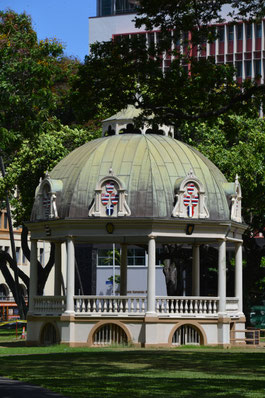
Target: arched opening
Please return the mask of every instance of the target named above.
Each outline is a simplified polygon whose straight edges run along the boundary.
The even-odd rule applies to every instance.
[[[40,343],[45,346],[53,345],[59,343],[59,337],[57,331],[55,327],[52,323],[48,323],[46,324],[45,324],[41,332]]]
[[[21,284],[19,284],[19,289],[23,297],[26,298],[28,296],[27,291],[27,287],[26,289],[25,285]]]
[[[93,344],[96,345],[103,345],[120,344],[127,345],[128,343],[128,339],[127,335],[123,329],[118,325],[113,323],[106,323],[97,329],[94,334],[93,339]]]
[[[4,284],[0,284],[0,300],[6,300],[8,298],[9,294],[9,290],[8,286]]]
[[[185,345],[202,345],[203,343],[201,333],[197,327],[193,325],[189,324],[183,324],[175,330],[175,331],[172,338],[172,345],[176,346]]]

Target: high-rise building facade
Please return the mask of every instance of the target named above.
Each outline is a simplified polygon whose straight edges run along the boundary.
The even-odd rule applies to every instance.
[[[239,22],[235,25],[230,23],[228,19],[226,23],[215,25],[218,32],[218,38],[212,43],[205,43],[200,46],[194,46],[191,50],[193,57],[204,58],[213,57],[216,64],[231,64],[236,68],[237,76],[239,83],[248,78],[255,79],[258,75],[260,83],[264,83],[265,69],[265,21],[258,23]],[[147,44],[156,43],[159,39],[159,31],[147,32],[143,30],[136,29],[133,21],[136,15],[135,12],[135,0],[98,0],[97,7],[97,16],[89,19],[89,43],[90,45],[96,42],[107,41],[115,38],[120,35],[128,35],[141,34],[146,36]],[[169,67],[172,60],[172,56],[168,54],[164,54],[163,59],[163,69],[165,70]],[[185,46],[181,46],[181,40],[173,40],[173,48],[185,52]]]

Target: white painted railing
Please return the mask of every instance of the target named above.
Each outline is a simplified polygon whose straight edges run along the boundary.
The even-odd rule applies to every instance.
[[[187,314],[191,315],[195,315],[199,314],[204,315],[209,314],[213,315],[218,313],[218,309],[219,297],[201,297],[187,296],[183,297],[173,296],[162,296],[160,297],[156,297],[156,312],[163,314],[174,314],[182,316]]]
[[[76,313],[101,313],[124,314],[124,313],[131,314],[144,314],[146,311],[146,296],[74,296],[74,307]]]
[[[84,315],[87,314],[113,314],[122,316],[126,314],[131,315],[144,315],[147,310],[147,300],[146,296],[74,296],[74,310],[76,314]],[[165,315],[175,317],[195,316],[200,317],[211,315],[217,315],[218,311],[219,297],[203,297],[187,296],[183,297],[177,296],[156,296],[156,313],[159,315]],[[66,308],[66,296],[34,296],[34,314],[54,314],[52,315],[62,314]],[[238,298],[226,298],[226,311],[229,313],[234,313],[238,311]]]
[[[66,297],[64,296],[35,296],[34,299],[34,313],[39,314],[49,314],[54,315],[61,314],[65,311],[66,305]]]

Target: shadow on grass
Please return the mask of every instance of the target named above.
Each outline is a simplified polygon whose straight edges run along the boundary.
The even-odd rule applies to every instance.
[[[51,390],[69,397],[111,397],[115,398],[122,397],[202,397],[211,398],[216,397],[253,398],[265,396],[265,351],[253,352],[242,352],[220,351],[211,352],[176,350],[161,351],[157,350],[135,350],[129,351],[109,350],[81,351],[75,352],[67,352],[58,354],[10,356],[1,361],[0,374],[34,384],[41,385]]]

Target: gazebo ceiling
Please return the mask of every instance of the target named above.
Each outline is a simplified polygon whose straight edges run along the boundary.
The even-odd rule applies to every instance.
[[[122,209],[119,203],[120,213],[113,213],[112,217],[120,215],[133,218],[172,219],[172,217],[182,217],[182,210],[177,208],[176,203],[180,201],[181,195],[186,199],[182,181],[191,180],[198,181],[198,195],[201,199],[204,194],[204,203],[199,217],[213,221],[230,220],[231,216],[229,207],[231,195],[235,190],[234,184],[228,196],[227,185],[227,180],[214,164],[193,148],[170,137],[152,134],[119,134],[94,140],[76,149],[60,162],[51,172],[48,178],[52,192],[56,182],[60,182],[61,189],[52,193],[51,201],[55,203],[54,212],[52,203],[49,218],[53,217],[63,219],[86,219],[90,217],[96,217],[100,214],[95,207],[96,195],[103,195],[99,182],[113,180],[116,185],[116,196],[122,195]],[[45,182],[44,179],[37,191],[31,221],[45,219],[44,215],[40,217],[38,209],[40,205],[39,196]],[[182,206],[186,212],[186,208]]]

